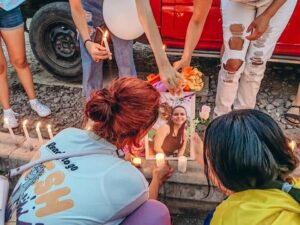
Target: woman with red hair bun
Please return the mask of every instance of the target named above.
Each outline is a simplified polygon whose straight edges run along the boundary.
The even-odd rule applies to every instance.
[[[122,158],[121,149],[126,145],[138,145],[140,141],[152,127],[157,119],[159,106],[159,93],[147,82],[131,77],[125,77],[114,80],[108,87],[93,93],[85,106],[85,116],[93,122],[92,129],[88,131],[75,128],[68,128],[60,132],[48,143],[42,146],[37,157],[43,158],[53,154],[99,150],[99,154],[89,155],[60,160],[54,160],[42,165],[35,167],[20,178],[20,190],[25,192],[14,191],[8,206],[7,220],[11,217],[12,207],[15,203],[18,210],[21,206],[24,212],[17,215],[19,222],[23,224],[87,224],[91,225],[102,224],[116,225],[121,224],[125,217],[130,214],[150,198],[156,199],[160,185],[172,174],[172,170],[167,164],[161,168],[154,168],[152,173],[153,177],[149,188],[147,182],[142,173],[128,162]],[[20,201],[14,201],[14,199],[22,199],[22,196],[28,196],[31,200],[26,202]]]

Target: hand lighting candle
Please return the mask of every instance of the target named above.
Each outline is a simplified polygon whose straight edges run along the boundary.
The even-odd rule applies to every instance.
[[[27,142],[29,148],[32,149],[33,149],[33,145],[30,137],[29,134],[28,129],[27,131],[27,126],[26,126],[28,122],[27,118],[26,120],[24,120],[22,125],[24,133],[26,138],[26,142]]]
[[[178,159],[178,171],[182,173],[185,173],[187,168],[187,157],[185,156],[179,156]]]
[[[13,140],[15,144],[17,144],[17,140],[15,135],[11,127],[7,118],[5,118],[4,121],[5,125],[6,124],[9,131],[10,135]]]
[[[49,123],[47,126],[48,133],[50,140],[53,138],[53,134],[52,131],[51,126]]]
[[[102,40],[106,49],[108,53],[111,53],[107,39],[108,35],[108,31],[106,30],[103,35],[103,36]],[[112,60],[112,58],[110,55],[109,60]]]
[[[40,124],[42,123],[38,122],[36,126],[36,130],[38,137],[38,139],[41,146],[43,143],[43,139],[40,129]]]
[[[156,156],[156,163],[157,167],[162,167],[165,163],[165,157],[164,153],[157,153]]]

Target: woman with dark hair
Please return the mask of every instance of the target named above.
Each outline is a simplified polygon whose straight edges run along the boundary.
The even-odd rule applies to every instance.
[[[161,126],[157,131],[154,138],[154,150],[157,154],[157,152],[164,152],[166,156],[170,156],[174,155],[179,156],[183,156],[185,151],[187,142],[186,133],[187,111],[183,106],[177,105],[179,106],[174,107],[171,114],[171,117],[168,123]]]
[[[206,221],[206,224],[217,225],[261,225],[266,224],[270,225],[293,224],[300,224],[300,188],[300,181],[290,175],[297,166],[299,162],[289,147],[287,140],[277,123],[268,115],[256,110],[238,110],[217,118],[210,123],[206,131],[204,143],[204,166],[207,179],[210,187],[211,181],[226,193],[230,193],[229,197],[218,206],[213,214],[211,221]]]
[[[135,78],[124,77],[113,81],[108,88],[94,92],[85,107],[85,116],[94,122],[92,131],[83,130],[75,128],[69,128],[62,131],[58,134],[48,143],[42,146],[35,158],[43,158],[51,155],[72,152],[82,152],[92,150],[99,150],[99,154],[51,161],[35,167],[23,175],[19,182],[19,189],[14,191],[9,201],[7,217],[11,218],[11,209],[16,203],[18,224],[42,224],[46,225],[61,224],[80,224],[91,225],[106,224],[113,225],[120,224],[124,219],[128,215],[150,198],[156,198],[161,183],[173,173],[168,164],[161,168],[154,168],[152,181],[149,187],[143,175],[127,161],[122,159],[120,150],[126,145],[138,145],[140,140],[144,137],[155,122],[158,116],[159,94],[150,84]]]

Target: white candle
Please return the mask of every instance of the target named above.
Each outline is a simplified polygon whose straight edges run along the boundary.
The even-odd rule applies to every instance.
[[[141,166],[142,161],[140,157],[135,157],[132,159],[132,163],[135,167],[140,168]]]
[[[111,53],[107,39],[108,35],[108,31],[106,30],[103,35],[103,42],[106,49],[108,53]],[[112,60],[112,58],[110,55],[109,59]]]
[[[297,146],[296,142],[293,140],[292,139],[289,143],[289,147],[293,152]]]
[[[42,123],[38,122],[36,126],[36,130],[38,137],[38,139],[41,146],[43,143],[43,138],[41,134],[40,128],[40,124]]]
[[[15,135],[11,127],[7,118],[4,118],[4,123],[6,124],[9,131],[10,135],[13,140],[15,144],[17,144],[17,140]]]
[[[164,166],[165,162],[165,157],[164,153],[157,153],[156,156],[156,163],[157,167],[161,167]]]
[[[28,120],[24,120],[26,121],[23,121],[23,130],[25,134],[26,140],[28,144],[28,147],[31,149],[33,149],[33,147],[31,139],[29,135],[29,133],[27,129],[27,125],[26,127]]]
[[[178,159],[178,171],[184,173],[186,172],[187,166],[187,157],[185,156],[179,156]]]
[[[48,123],[47,127],[49,138],[52,139],[53,137],[52,128],[51,130],[51,125],[49,124]]]

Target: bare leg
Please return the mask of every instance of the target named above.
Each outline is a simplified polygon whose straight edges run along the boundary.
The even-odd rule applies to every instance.
[[[4,109],[8,109],[10,108],[9,99],[9,91],[7,75],[7,65],[6,60],[2,49],[1,34],[0,37],[0,102],[3,108]]]
[[[16,29],[10,30],[1,31],[1,34],[6,45],[8,50],[9,56],[11,63],[14,67],[18,75],[18,77],[22,84],[30,100],[31,99],[35,99],[36,97],[35,95],[33,83],[32,76],[26,57],[25,46],[24,29],[25,28],[21,27]]]

